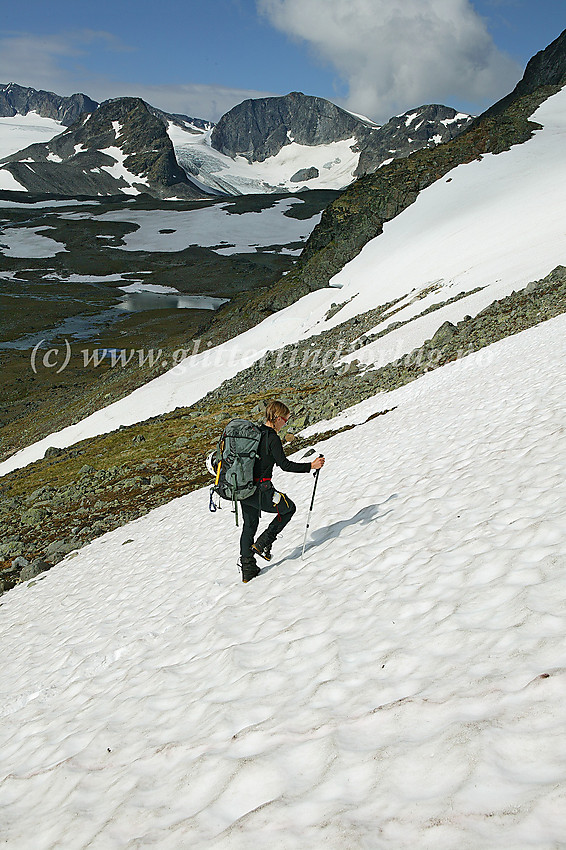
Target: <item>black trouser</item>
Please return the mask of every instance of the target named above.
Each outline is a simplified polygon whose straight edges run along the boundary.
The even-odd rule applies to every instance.
[[[252,547],[260,518],[260,511],[277,514],[266,530],[265,539],[271,543],[283,528],[287,525],[296,511],[296,507],[292,500],[284,494],[280,494],[281,498],[276,506],[273,502],[273,497],[277,492],[274,487],[262,492],[257,491],[247,499],[241,501],[240,503],[243,520],[243,527],[240,540],[240,553],[243,558],[253,557]]]

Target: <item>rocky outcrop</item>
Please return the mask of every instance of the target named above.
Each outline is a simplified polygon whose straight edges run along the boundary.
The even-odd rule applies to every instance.
[[[55,120],[66,126],[72,125],[85,113],[91,113],[98,107],[98,103],[83,94],[74,94],[69,97],[64,97],[51,92],[21,86],[14,83],[0,84],[0,117],[13,117],[18,114],[23,115],[33,112],[41,116]]]
[[[563,86],[566,81],[566,29],[553,42],[530,59],[527,65],[523,76],[513,91],[484,112],[480,118],[501,114],[520,98],[531,94],[541,87],[550,86]]]
[[[393,117],[384,125],[371,131],[360,144],[360,156],[355,175],[359,176],[375,172],[379,167],[395,159],[407,157],[413,152],[448,141],[461,133],[473,120],[472,116],[442,105],[425,105],[409,111],[402,115]]]
[[[203,197],[203,192],[191,183],[177,162],[172,145],[163,122],[151,113],[143,101],[137,98],[119,98],[102,103],[95,112],[84,116],[67,130],[46,143],[35,144],[3,160],[4,166],[23,187],[32,193],[49,193],[70,196],[93,196],[146,193],[160,198],[175,197],[188,198]]]
[[[293,174],[290,178],[290,182],[301,182],[310,180],[315,179],[319,177],[319,171],[316,167],[312,166],[312,167],[300,169]]]
[[[234,107],[220,119],[211,134],[212,147],[230,157],[243,156],[251,162],[261,162],[279,152],[284,146],[294,142],[303,145],[315,146],[352,138],[361,139],[373,126],[323,98],[306,95],[300,92],[293,92],[281,97],[248,99]]]

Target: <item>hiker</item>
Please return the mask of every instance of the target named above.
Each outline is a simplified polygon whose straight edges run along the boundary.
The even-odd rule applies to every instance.
[[[240,502],[243,519],[243,528],[240,540],[241,569],[243,582],[247,582],[258,575],[260,571],[255,560],[256,553],[269,562],[274,540],[291,519],[296,510],[296,506],[286,494],[278,492],[273,486],[271,478],[274,464],[287,472],[305,473],[321,468],[326,460],[321,456],[310,462],[299,463],[287,459],[278,433],[290,418],[290,409],[281,401],[272,401],[267,405],[265,422],[261,427],[261,437],[258,449],[259,455],[254,464],[254,483],[258,484],[255,493]],[[261,511],[277,514],[262,534],[254,541],[259,522]]]

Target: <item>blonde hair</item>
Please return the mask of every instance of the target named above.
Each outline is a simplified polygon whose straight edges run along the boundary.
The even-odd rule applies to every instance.
[[[290,410],[283,402],[275,400],[268,403],[265,414],[266,422],[275,422],[279,417],[288,418]]]

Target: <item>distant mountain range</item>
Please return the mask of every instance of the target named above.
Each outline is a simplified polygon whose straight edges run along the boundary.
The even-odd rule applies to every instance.
[[[472,117],[441,105],[425,105],[393,118],[381,127],[366,118],[351,113],[324,99],[294,91],[286,96],[245,100],[226,113],[216,125],[203,119],[163,112],[138,98],[118,98],[99,104],[81,93],[66,97],[13,84],[0,85],[0,189],[67,196],[92,196],[146,193],[155,197],[180,199],[218,195],[295,191],[302,188],[343,189],[357,177],[422,148],[433,147],[456,136],[470,124]]]

